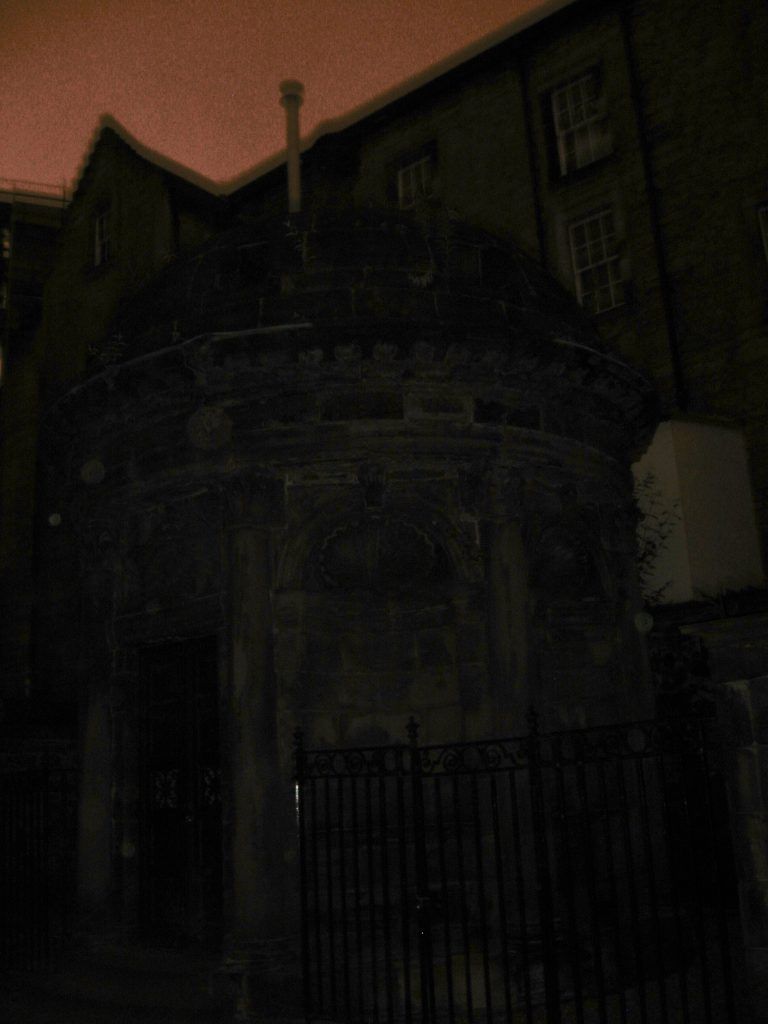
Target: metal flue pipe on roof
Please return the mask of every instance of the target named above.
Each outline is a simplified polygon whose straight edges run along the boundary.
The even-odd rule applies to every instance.
[[[301,193],[299,139],[299,108],[303,101],[304,88],[301,82],[294,80],[285,80],[280,83],[281,103],[286,113],[286,137],[289,213],[298,213],[301,209]]]

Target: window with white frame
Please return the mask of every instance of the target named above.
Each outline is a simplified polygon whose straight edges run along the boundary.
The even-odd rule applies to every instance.
[[[605,103],[597,70],[592,70],[571,80],[552,90],[550,99],[557,151],[557,161],[560,176],[564,176],[595,161],[610,152],[611,144],[605,121]]]
[[[95,215],[93,223],[93,267],[100,267],[109,261],[110,254],[110,235],[109,212],[108,208],[104,208]]]
[[[569,240],[578,302],[591,313],[598,313],[621,305],[624,301],[624,291],[613,211],[607,208],[569,224]]]
[[[768,204],[764,204],[758,208],[758,220],[766,259],[768,262]]]
[[[403,165],[397,170],[397,182],[398,204],[401,209],[413,207],[419,198],[430,197],[433,193],[434,171],[434,159],[432,154],[426,154],[418,159]]]

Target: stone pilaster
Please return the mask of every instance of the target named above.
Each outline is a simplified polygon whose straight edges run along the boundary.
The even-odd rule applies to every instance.
[[[286,862],[287,847],[292,837],[289,767],[280,763],[277,730],[277,697],[273,658],[272,568],[274,535],[283,519],[283,482],[273,478],[250,476],[233,480],[226,488],[227,532],[225,578],[229,580],[228,712],[224,730],[229,762],[229,809],[225,842],[229,843],[230,874],[225,969],[242,982],[236,1018],[246,1022],[267,1015],[266,1001],[281,997],[273,991],[275,984],[290,974],[291,948],[298,939],[298,921],[292,921],[289,905],[289,877]],[[283,987],[295,988],[295,981]]]
[[[91,937],[109,927],[112,887],[111,785],[112,729],[108,689],[99,678],[91,678],[87,688],[81,744],[82,754],[79,785],[78,872],[78,931]]]
[[[496,467],[485,474],[481,481],[477,497],[477,507],[485,566],[489,684],[491,704],[505,718],[504,727],[514,733],[525,731],[525,712],[530,704],[528,598],[527,562],[522,529],[522,482],[516,474],[504,468]]]
[[[83,609],[80,664],[83,675],[80,696],[80,752],[77,867],[77,930],[86,942],[97,942],[111,926],[113,889],[112,780],[113,738],[111,699],[112,654],[108,638],[113,613],[116,537],[110,523],[94,518],[83,519],[80,530],[81,594]]]

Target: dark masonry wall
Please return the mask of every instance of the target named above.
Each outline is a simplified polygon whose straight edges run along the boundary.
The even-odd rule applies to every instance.
[[[3,652],[3,678],[18,680],[13,692],[4,686],[2,702],[22,696],[24,686],[29,687],[29,662],[32,597],[29,576],[33,557],[34,479],[36,424],[38,413],[38,362],[33,341],[42,315],[43,286],[53,264],[55,243],[63,213],[64,197],[55,190],[40,195],[30,191],[33,185],[8,182],[0,186],[0,230],[2,234],[2,256],[0,260],[0,355],[2,362],[2,389],[0,393],[0,547],[0,648]]]

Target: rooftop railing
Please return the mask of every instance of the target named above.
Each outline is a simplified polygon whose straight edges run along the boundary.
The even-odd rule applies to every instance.
[[[0,201],[26,200],[47,205],[67,205],[71,196],[66,184],[57,185],[21,179],[11,179],[0,177]]]

